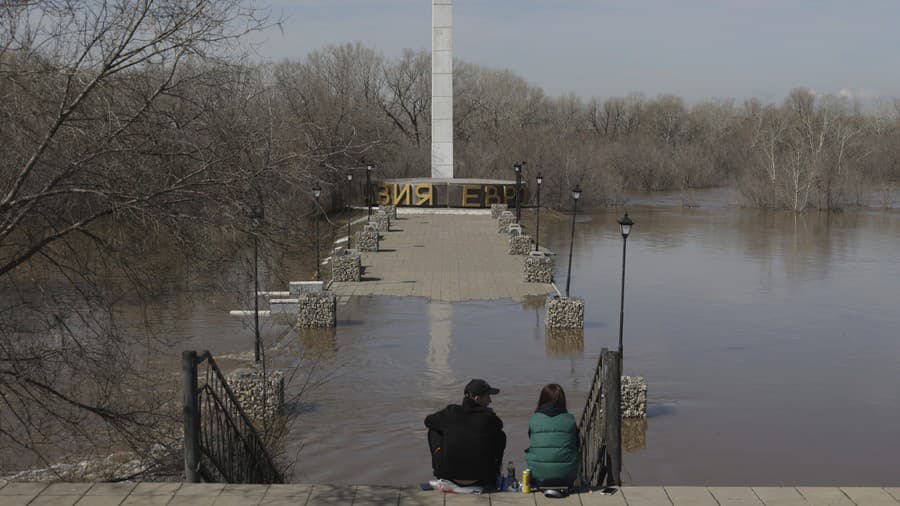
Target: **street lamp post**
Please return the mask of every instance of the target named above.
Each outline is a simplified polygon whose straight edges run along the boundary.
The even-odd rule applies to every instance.
[[[525,162],[516,162],[513,167],[516,175],[516,223],[520,223],[520,192],[521,176],[522,166]]]
[[[537,194],[537,204],[536,227],[535,251],[539,251],[540,229],[540,208],[541,210],[540,194],[542,182],[543,179],[541,174],[538,174],[536,178]]]
[[[254,350],[255,362],[259,362],[261,358],[261,341],[259,321],[259,304],[258,259],[258,238],[256,229],[259,227],[264,217],[264,212],[261,205],[254,205],[251,210],[251,216],[253,228],[253,244],[254,258],[253,262],[254,274],[254,288],[253,292],[254,304],[254,319],[255,341]]]
[[[347,205],[347,249],[351,249],[351,221],[352,215],[351,211],[352,189],[351,183],[353,178],[352,174],[348,172],[347,177],[347,186],[348,190]]]
[[[573,199],[573,211],[571,232],[570,247],[569,261],[566,284],[566,296],[568,299],[570,292],[571,273],[574,244],[575,223],[577,212],[577,204],[582,192],[579,185],[577,185],[570,191]]]
[[[315,236],[316,242],[315,246],[316,250],[316,271],[315,278],[317,281],[321,279],[320,266],[320,255],[319,232],[319,227],[320,209],[319,200],[321,193],[321,188],[317,186],[312,189],[316,205],[316,215],[314,219],[315,225]]]
[[[373,165],[367,165],[366,170],[366,194],[367,216],[367,222],[371,222],[371,173],[373,169]]]
[[[620,226],[623,242],[622,271],[620,310],[619,335],[619,353],[620,361],[622,361],[623,353],[623,328],[624,306],[625,271],[626,249],[627,239],[634,224],[626,212],[623,217],[617,221]]]

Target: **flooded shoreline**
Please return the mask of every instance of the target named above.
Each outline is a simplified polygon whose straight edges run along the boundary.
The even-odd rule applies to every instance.
[[[645,376],[649,384],[649,419],[625,428],[624,480],[631,484],[683,485],[798,484],[895,485],[894,460],[900,449],[895,428],[900,422],[900,377],[896,278],[900,278],[900,213],[888,210],[795,214],[754,211],[727,206],[690,209],[667,206],[628,207],[636,226],[628,242],[624,333],[625,373]],[[528,421],[542,384],[557,381],[567,390],[570,411],[579,417],[601,347],[617,347],[621,245],[615,211],[578,215],[571,294],[586,299],[586,326],[580,338],[558,340],[544,332],[544,299],[440,303],[412,297],[354,297],[338,308],[338,329],[296,331],[264,320],[261,334],[267,345],[280,344],[269,358],[275,366],[315,366],[310,388],[293,407],[296,416],[286,452],[297,461],[290,481],[309,483],[411,485],[431,476],[423,422],[426,415],[461,399],[463,385],[472,377],[483,377],[502,390],[492,405],[504,422],[509,441],[506,458],[523,467]],[[177,295],[156,305],[154,316],[164,319],[175,372],[181,349],[207,349],[235,364],[252,357],[253,321],[229,318],[226,311],[245,304],[231,295],[183,299]],[[542,220],[541,245],[566,254],[570,227],[566,219]],[[565,280],[567,254],[556,257],[556,281]]]
[[[880,484],[896,482],[891,463],[900,446],[889,427],[900,420],[900,402],[895,394],[900,375],[896,367],[900,344],[893,336],[899,320],[892,308],[898,292],[891,281],[900,271],[894,252],[900,250],[900,216],[889,213],[846,213],[834,216],[782,214],[730,209],[629,208],[637,224],[629,242],[625,313],[625,371],[648,377],[650,414],[645,427],[630,428],[623,476],[631,484]],[[617,346],[621,241],[613,213],[580,216],[576,234],[572,294],[586,299],[586,326],[582,340],[563,344],[549,339],[543,328],[543,300],[474,302],[443,304],[412,298],[356,298],[341,312],[334,345],[335,375],[316,392],[314,407],[303,415],[293,436],[301,450],[293,481],[408,485],[429,477],[423,417],[460,398],[463,384],[471,377],[484,377],[501,389],[492,406],[504,421],[509,441],[506,459],[523,466],[528,420],[541,385],[555,380],[567,390],[571,411],[579,416],[600,348]],[[568,242],[566,226],[548,226],[541,243],[564,252]],[[856,455],[852,474],[837,465],[847,454]],[[557,282],[565,277],[565,259],[556,258]],[[846,437],[847,427],[863,425],[867,428]]]

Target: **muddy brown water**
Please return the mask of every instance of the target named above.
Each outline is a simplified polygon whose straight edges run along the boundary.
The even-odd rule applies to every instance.
[[[635,206],[627,209],[636,224],[627,246],[624,340],[625,373],[645,376],[649,384],[649,417],[645,423],[627,427],[623,479],[630,484],[737,485],[900,485],[897,463],[900,445],[900,214],[897,210],[855,211],[829,215],[762,212],[715,205],[701,208]],[[586,301],[586,325],[582,339],[557,341],[545,335],[543,301],[473,301],[449,304],[414,298],[363,297],[339,307],[337,330],[287,333],[287,327],[264,323],[263,338],[281,344],[274,358],[279,365],[294,365],[303,353],[306,366],[316,365],[311,379],[322,383],[308,390],[293,407],[298,415],[288,441],[288,453],[297,457],[291,481],[313,483],[409,485],[428,480],[431,471],[422,419],[450,402],[459,402],[464,384],[472,377],[481,377],[502,390],[492,405],[504,422],[509,441],[505,459],[523,469],[528,420],[543,384],[556,381],[565,387],[571,411],[579,417],[600,349],[617,347],[622,241],[615,221],[619,212],[578,216],[571,293]],[[185,340],[173,349],[209,349],[219,357],[250,357],[253,322],[224,317],[227,300],[202,301],[195,298],[192,307],[169,306],[169,338]],[[570,223],[542,219],[542,244],[558,252],[555,280],[564,287]],[[303,375],[289,387],[296,393]]]
[[[649,416],[645,425],[627,426],[624,480],[634,484],[736,485],[740,484],[883,485],[900,483],[896,463],[900,450],[900,284],[900,214],[894,211],[850,212],[835,215],[772,213],[743,210],[640,207],[628,210],[637,224],[628,242],[624,334],[625,372],[645,376],[649,384]],[[472,377],[482,377],[501,389],[492,406],[504,421],[509,441],[506,459],[523,469],[528,419],[543,383],[558,382],[567,390],[570,411],[580,416],[600,348],[617,346],[622,244],[614,213],[578,217],[571,294],[585,298],[587,319],[583,340],[556,342],[545,336],[543,301],[478,301],[450,304],[407,298],[360,298],[341,308],[336,333],[307,332],[296,338],[325,352],[323,362],[331,377],[308,394],[291,437],[291,450],[300,450],[293,481],[409,485],[431,476],[423,418],[450,402],[459,402],[464,384]],[[564,285],[569,227],[565,221],[544,225],[543,244],[562,254],[556,259],[556,280]]]

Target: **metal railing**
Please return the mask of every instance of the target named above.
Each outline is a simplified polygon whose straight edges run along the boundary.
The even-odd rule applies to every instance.
[[[267,451],[263,440],[248,418],[209,351],[205,351],[199,356],[196,351],[184,351],[182,357],[184,388],[184,453],[186,482],[199,482],[256,483],[283,483],[284,479]],[[199,383],[198,368],[204,361],[203,384]]]
[[[607,486],[620,485],[621,457],[621,394],[619,353],[604,348],[601,352],[586,403],[579,424],[580,446],[579,479],[582,486],[593,487],[601,486],[605,480]]]

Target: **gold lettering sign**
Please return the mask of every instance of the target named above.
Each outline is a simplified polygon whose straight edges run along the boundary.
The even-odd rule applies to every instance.
[[[484,201],[485,207],[489,206],[495,203],[501,203],[501,198],[497,191],[497,187],[493,185],[485,185],[483,189],[484,191]]]
[[[433,186],[430,184],[423,184],[421,185],[417,185],[415,189],[415,194],[418,200],[416,202],[415,206],[423,206],[427,204],[429,206],[433,206]]]
[[[442,183],[438,188],[430,183],[405,183],[377,182],[372,184],[372,203],[380,206],[385,205],[428,207],[434,207],[437,200],[441,200],[441,205],[448,205],[469,208],[490,207],[491,204],[504,203],[515,205],[517,196],[515,185],[495,184],[465,184],[461,183],[446,185]],[[528,188],[523,185],[520,189],[518,197],[520,202],[528,202]],[[446,195],[443,194],[446,187]]]
[[[398,193],[398,185],[394,183],[393,187],[394,193],[392,204],[397,205],[401,203],[406,206],[410,205],[410,184],[403,184]]]
[[[470,185],[463,185],[462,191],[461,206],[464,207],[481,207],[480,197],[477,191],[479,188],[478,186]]]
[[[385,205],[389,205],[391,201],[388,186],[382,183],[376,184],[375,204],[381,206]]]
[[[503,203],[509,203],[514,200],[515,196],[515,186],[510,186],[505,185],[502,187],[503,191]]]

